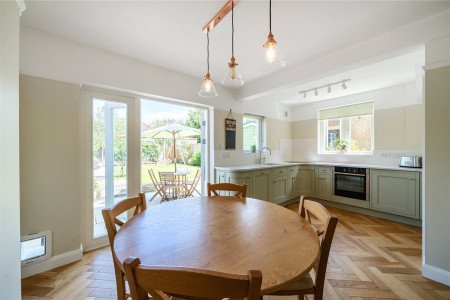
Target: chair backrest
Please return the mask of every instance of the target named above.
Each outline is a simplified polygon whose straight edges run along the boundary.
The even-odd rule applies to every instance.
[[[129,283],[131,294],[133,300],[148,300],[148,292],[155,300],[169,300],[168,294],[175,295],[181,297],[191,299],[201,298],[206,299],[241,298],[246,298],[249,300],[259,300],[260,296],[262,277],[260,270],[249,270],[247,275],[236,275],[203,270],[184,268],[180,268],[156,267],[141,265],[138,258],[130,257],[125,260],[124,265],[125,273]]]
[[[208,183],[207,188],[208,186],[208,196],[219,196],[219,193],[216,191],[225,191],[235,192],[237,193],[233,196],[245,198],[246,197],[247,189],[247,185],[240,185],[229,183],[224,183],[212,184]]]
[[[102,213],[107,231],[111,247],[113,250],[113,244],[115,236],[117,233],[117,229],[116,225],[120,226],[120,227],[124,225],[124,223],[116,217],[134,207],[133,216],[139,213],[146,209],[146,198],[144,193],[140,193],[138,197],[127,198],[121,201],[110,208],[102,209]]]
[[[152,183],[157,190],[158,190],[160,185],[154,173],[153,169],[150,168],[148,171],[148,173],[150,177]]]
[[[303,196],[300,197],[299,214],[303,217],[311,224],[311,215],[315,216],[323,226],[323,234],[319,231],[317,232],[320,240],[320,250],[319,257],[315,266],[316,280],[315,279],[316,294],[323,294],[324,283],[329,254],[335,230],[338,222],[338,217],[332,216],[324,206],[317,202],[307,199]]]
[[[159,172],[160,182],[163,185],[174,185],[175,183],[175,176],[174,172]]]

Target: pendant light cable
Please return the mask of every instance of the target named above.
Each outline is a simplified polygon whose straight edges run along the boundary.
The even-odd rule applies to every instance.
[[[269,1],[269,29],[271,32],[271,20],[272,20],[271,16],[271,12],[272,4],[271,5],[272,1],[270,0]]]
[[[232,0],[232,55],[234,58],[234,3]]]
[[[209,60],[209,29],[207,32],[207,73],[209,74],[210,65]]]

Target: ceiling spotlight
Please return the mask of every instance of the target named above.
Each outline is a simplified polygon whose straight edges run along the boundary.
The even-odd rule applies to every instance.
[[[342,85],[342,87],[344,90],[347,89],[347,85],[346,85],[345,81],[343,81],[341,87]]]
[[[329,84],[327,91],[329,93],[331,93],[331,86]]]
[[[315,96],[318,96],[318,92],[316,88],[314,94],[315,92]]]

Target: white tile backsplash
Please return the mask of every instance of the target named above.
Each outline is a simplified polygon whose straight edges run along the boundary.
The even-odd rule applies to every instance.
[[[373,155],[354,155],[332,154],[317,154],[317,143],[315,138],[309,139],[284,139],[280,140],[280,149],[276,149],[272,150],[272,155],[264,151],[262,157],[266,159],[265,163],[274,163],[286,161],[313,162],[320,162],[362,164],[389,166],[398,166],[400,157],[408,155],[421,156],[422,150],[375,150]],[[259,156],[259,152],[255,153],[247,153],[243,151],[233,150],[215,150],[215,166],[229,166],[255,164]]]

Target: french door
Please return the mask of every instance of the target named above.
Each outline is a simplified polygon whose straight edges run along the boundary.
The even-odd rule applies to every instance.
[[[141,162],[141,144],[143,127],[141,111],[145,111],[140,98],[106,93],[88,88],[83,91],[84,109],[83,113],[84,135],[81,146],[84,151],[84,175],[83,180],[84,194],[82,223],[83,227],[83,244],[84,250],[89,250],[104,246],[108,244],[107,234],[101,211],[104,207],[109,207],[129,196],[134,196],[141,192],[141,184],[147,184],[146,170],[147,166]],[[206,141],[209,137],[208,122],[208,111],[200,108],[201,112],[200,120],[201,126],[201,145],[197,145],[201,150],[201,171],[202,177],[197,188],[201,194],[205,192],[205,182],[209,175],[208,163],[210,155]],[[155,101],[149,109],[151,115],[162,104]],[[155,192],[150,190],[146,196],[150,197]],[[125,213],[118,218],[127,219],[127,214]],[[182,112],[183,105],[177,104]],[[147,191],[142,187],[143,192]]]
[[[137,118],[134,98],[100,93],[89,91],[84,91],[85,108],[84,112],[85,136],[84,140],[86,176],[84,182],[85,189],[84,214],[84,250],[94,249],[108,244],[107,234],[101,211],[104,207],[109,207],[122,200],[129,195],[135,195],[139,192],[136,188],[137,177],[136,162],[136,152],[139,148],[139,142],[135,137]],[[126,219],[128,215],[124,214],[118,218]]]

